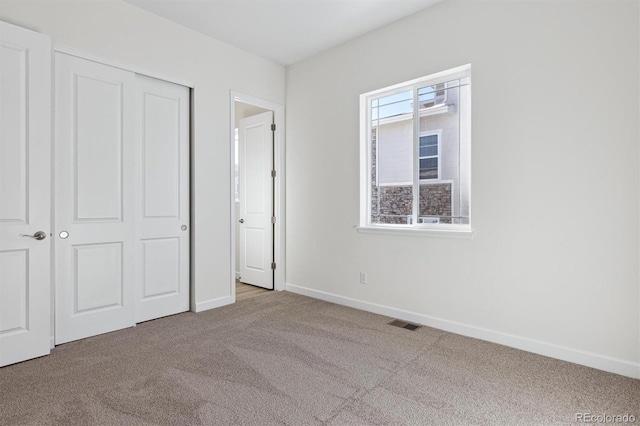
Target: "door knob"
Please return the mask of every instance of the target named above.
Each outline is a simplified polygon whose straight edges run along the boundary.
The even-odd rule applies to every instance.
[[[242,223],[240,224],[244,223],[244,219],[241,218],[239,221],[239,223]]]
[[[22,237],[28,237],[33,238],[37,240],[44,240],[46,237],[46,233],[42,231],[38,231],[32,235],[25,234],[21,234]]]

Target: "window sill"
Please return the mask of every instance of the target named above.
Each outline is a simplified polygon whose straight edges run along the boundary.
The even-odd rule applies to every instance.
[[[356,226],[355,228],[359,233],[372,234],[400,235],[407,236],[434,237],[448,238],[465,239],[473,239],[475,232],[469,228],[465,228],[458,230],[451,229],[415,228],[406,228],[382,226]]]

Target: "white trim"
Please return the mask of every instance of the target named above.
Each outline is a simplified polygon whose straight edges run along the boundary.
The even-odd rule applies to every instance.
[[[194,312],[198,313],[201,312],[212,309],[228,305],[233,304],[235,297],[227,296],[208,300],[196,303]]]
[[[421,179],[420,182],[420,186],[427,185],[449,184],[453,184],[455,182],[451,179]],[[396,183],[389,183],[377,184],[381,187],[396,186],[411,186],[413,182],[400,182]]]
[[[285,245],[285,140],[284,132],[285,126],[285,110],[284,105],[276,103],[236,91],[231,89],[230,94],[230,140],[231,204],[230,220],[231,242],[230,247],[231,251],[230,274],[232,278],[230,285],[231,303],[235,303],[236,251],[235,228],[236,224],[235,199],[235,140],[234,136],[235,122],[235,102],[237,101],[273,111],[276,128],[275,135],[275,163],[274,167],[277,172],[274,199],[274,203],[276,219],[274,240],[275,260],[277,267],[275,271],[274,290],[285,291],[285,264],[286,260]]]
[[[420,177],[419,154],[419,147],[420,127],[421,121],[419,118],[419,106],[418,87],[412,87],[413,107],[413,118],[412,122],[413,126],[412,133],[412,156],[411,160],[413,173],[412,178],[412,208],[413,226],[418,223],[417,217],[418,218],[420,211]],[[376,164],[379,164],[379,151],[376,151]],[[376,139],[379,139],[378,134]],[[371,220],[371,215],[368,219]],[[377,183],[379,184],[379,179]]]
[[[359,166],[360,186],[360,206],[359,210],[360,214],[360,219],[359,224],[362,225],[368,223],[371,216],[371,174],[371,165],[370,161],[371,153],[370,141],[371,129],[371,124],[370,109],[368,103],[370,97],[363,93],[360,97],[360,162]]]
[[[89,53],[79,49],[64,45],[56,44],[54,47],[54,51],[110,66],[150,77],[191,88],[195,87],[194,83],[188,80],[156,72],[140,67],[111,60],[95,54]]]
[[[437,105],[432,107],[426,108],[419,110],[419,117],[422,118],[430,116],[442,114],[451,112],[452,106],[450,105]],[[377,120],[375,121],[381,125],[385,125],[408,120],[413,119],[413,112],[404,114],[388,117]],[[378,124],[372,125],[377,128]]]
[[[189,112],[190,116],[189,127],[189,200],[190,215],[189,220],[190,225],[188,229],[190,242],[190,254],[189,252],[190,261],[189,265],[190,271],[190,311],[195,311],[197,303],[196,300],[196,259],[195,261],[196,245],[195,247],[197,237],[193,231],[197,222],[195,218],[195,153],[195,113],[195,98],[194,94],[195,90],[191,88],[189,98]]]
[[[405,186],[411,186],[414,184],[413,183],[409,181],[407,182],[400,182],[384,183],[380,183],[379,181],[377,186],[382,187],[386,187]]]
[[[366,98],[375,97],[379,97],[382,95],[389,95],[406,90],[407,86],[419,85],[427,82],[427,85],[434,85],[447,82],[447,81],[469,77],[471,69],[471,64],[467,64],[455,68],[414,79],[383,88],[367,92],[361,95]]]
[[[565,361],[633,378],[640,379],[640,363],[620,359],[520,336],[462,323],[368,302],[333,294],[287,283],[286,291],[390,317],[421,324],[441,330],[490,342]]]
[[[382,225],[356,226],[355,228],[359,233],[370,234],[408,236],[433,237],[447,238],[473,239],[475,235],[475,231],[465,225],[454,225],[439,223],[440,224],[408,225]],[[457,227],[453,229],[445,229],[447,225]],[[426,226],[433,226],[429,228]]]

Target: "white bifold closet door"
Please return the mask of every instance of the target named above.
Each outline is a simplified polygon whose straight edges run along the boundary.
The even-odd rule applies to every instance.
[[[181,174],[188,176],[188,125],[188,89],[163,82],[157,82],[128,71],[57,52],[56,57],[55,228],[56,297],[55,302],[55,339],[58,344],[131,326],[141,321],[188,310],[189,233],[180,229],[180,225],[188,225],[188,181]],[[186,99],[175,96],[179,90]],[[166,226],[151,226],[161,222]],[[182,111],[176,104],[184,104]]]

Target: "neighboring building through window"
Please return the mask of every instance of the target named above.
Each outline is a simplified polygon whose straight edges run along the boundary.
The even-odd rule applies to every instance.
[[[470,67],[467,66],[369,93],[361,96],[362,137],[363,149],[363,189],[366,193],[366,204],[362,206],[361,226],[402,225],[419,228],[462,228],[470,226],[470,125],[471,121],[470,100]]]

